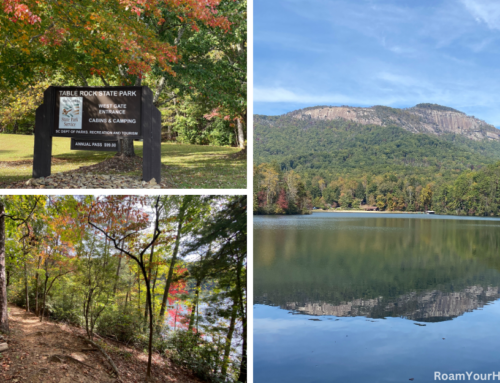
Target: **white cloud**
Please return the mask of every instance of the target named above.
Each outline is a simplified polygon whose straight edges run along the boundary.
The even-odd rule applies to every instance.
[[[255,102],[281,102],[304,103],[311,103],[322,102],[328,98],[328,96],[313,96],[303,93],[298,94],[294,92],[287,89],[281,88],[270,88],[254,87],[253,93]]]
[[[375,105],[393,105],[402,101],[392,95],[382,94],[378,90],[372,94],[366,94],[366,96],[350,96],[346,94],[334,93],[317,93],[313,94],[306,91],[295,91],[279,87],[257,87],[254,87],[254,102],[269,103],[283,103],[302,104],[310,106],[325,105],[345,105],[369,107]]]
[[[392,84],[405,87],[423,87],[428,88],[430,84],[427,84],[420,79],[416,79],[409,76],[399,75],[392,73],[386,72],[382,72],[377,75],[379,79]]]
[[[363,100],[359,98],[354,98],[341,94],[312,94],[304,92],[297,92],[280,87],[270,88],[272,87],[254,87],[254,102],[281,103],[288,103],[309,104],[313,105],[326,104],[332,105],[337,104],[342,104],[371,105],[368,100]],[[364,101],[368,101],[367,103],[362,102]]]
[[[461,1],[469,12],[470,12],[477,21],[486,23],[490,29],[496,29],[500,30],[500,2],[493,0],[461,0]]]

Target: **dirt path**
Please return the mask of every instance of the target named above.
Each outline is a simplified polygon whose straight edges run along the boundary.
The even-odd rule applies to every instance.
[[[95,340],[104,348],[115,364],[120,374],[120,380],[114,377],[112,368],[101,353],[78,335],[83,335],[83,331],[75,327],[48,322],[40,323],[39,318],[21,308],[9,305],[9,317],[11,333],[5,338],[9,346],[9,350],[0,354],[0,382],[29,382],[90,383],[101,382],[105,383],[118,382],[129,383],[144,382],[147,363],[147,355],[116,342]],[[158,355],[154,355],[152,373],[155,382],[180,382],[197,383],[202,382],[188,372],[174,365]]]

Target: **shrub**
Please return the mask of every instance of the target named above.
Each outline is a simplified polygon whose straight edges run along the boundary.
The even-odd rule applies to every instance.
[[[223,380],[219,372],[221,361],[219,358],[219,352],[215,343],[209,342],[203,339],[200,333],[183,330],[179,330],[170,332],[168,339],[169,349],[165,354],[178,364],[185,366],[195,373],[198,377],[208,382],[222,382]]]

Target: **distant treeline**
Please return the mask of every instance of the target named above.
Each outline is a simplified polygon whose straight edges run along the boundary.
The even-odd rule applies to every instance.
[[[436,176],[433,180],[431,177],[399,174],[390,172],[379,175],[365,175],[349,177],[338,177],[327,179],[317,175],[299,174],[292,170],[282,170],[278,163],[270,164],[264,163],[254,168],[255,177],[254,214],[300,214],[315,207],[321,209],[340,207],[344,209],[356,209],[370,206],[382,211],[406,211],[411,212],[431,210],[444,214],[487,216],[498,216],[500,209],[500,162],[477,170],[465,171],[453,180],[446,180]]]

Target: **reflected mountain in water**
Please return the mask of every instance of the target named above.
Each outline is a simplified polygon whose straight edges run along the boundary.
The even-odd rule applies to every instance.
[[[452,319],[482,307],[487,304],[500,298],[500,287],[494,287],[484,288],[480,286],[471,286],[464,291],[452,293],[445,293],[435,290],[420,294],[414,293],[406,294],[393,301],[381,297],[367,300],[359,299],[338,305],[326,303],[311,303],[301,304],[293,302],[280,306],[283,310],[291,310],[297,313],[318,316],[326,316],[349,317],[363,316],[370,318],[401,317],[420,322],[439,322]]]
[[[307,216],[255,217],[254,222],[254,362],[254,381],[261,383],[344,382],[359,383],[432,382],[436,371],[485,373],[498,370],[498,345],[500,341],[498,318],[500,307],[500,220],[415,215],[315,213]]]
[[[319,316],[326,315],[342,317],[362,316],[370,318],[400,317],[419,322],[438,322],[452,319],[482,307],[500,298],[500,242],[498,221],[457,221],[434,219],[373,218],[329,217],[323,215],[317,218],[313,217],[300,220],[256,220],[255,237],[254,288],[254,303],[276,306],[296,313]]]

